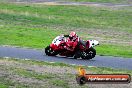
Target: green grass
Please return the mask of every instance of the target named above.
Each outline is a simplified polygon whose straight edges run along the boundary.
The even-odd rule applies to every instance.
[[[1,32],[0,39],[1,41],[0,42],[1,46],[2,44],[5,45],[3,44],[19,46],[25,47],[24,46],[35,48],[42,48],[49,44],[56,35],[57,37],[57,33],[53,31],[52,30],[52,33],[50,29],[43,29],[33,28],[19,27],[20,26],[11,27],[7,26],[10,28],[5,28],[4,26],[3,30],[1,27],[0,34]]]
[[[121,57],[127,57],[131,58],[132,56],[132,50],[131,52],[132,48],[131,46],[123,46],[117,45],[113,45],[107,44],[109,45],[101,45],[97,47],[96,48],[98,54],[103,56],[104,55],[109,55]]]
[[[0,88],[8,88],[8,86],[2,83],[0,83]]]
[[[59,80],[55,79],[57,80],[51,80],[51,82],[53,85],[60,86],[64,88],[70,88],[68,87],[68,83],[67,83],[63,80],[57,79]]]
[[[132,16],[132,12],[131,7],[127,7],[117,8],[118,9],[99,7],[100,8],[95,7],[75,6],[50,6],[31,4],[28,5],[18,4],[0,3],[0,45],[9,45],[25,47],[39,48],[43,48],[50,44],[53,38],[58,35],[62,33],[68,34],[71,30],[77,31],[78,35],[79,35],[85,39],[87,39],[85,37],[89,38],[89,35],[93,37],[94,39],[95,34],[89,33],[89,30],[92,30],[98,33],[97,31],[99,30],[104,31],[108,31],[110,30],[114,32],[118,32],[128,33],[130,36],[132,32],[131,27],[132,29],[132,19],[131,21]],[[127,57],[132,57],[132,54],[129,52],[132,52],[132,46],[128,45],[125,46],[121,43],[118,47],[116,43],[114,44],[110,44],[104,43],[97,47],[97,54],[102,55],[109,55]],[[125,40],[129,42],[131,42],[128,40],[131,40],[128,35],[118,35],[120,36],[116,39]],[[101,34],[97,37],[104,38],[108,37],[109,39],[113,39],[113,37],[107,36],[101,36],[104,34]]]
[[[102,29],[100,28],[107,29],[111,28],[116,29],[120,29],[124,30],[127,29],[126,31],[130,30],[131,26],[132,28],[131,21],[131,7],[121,9],[113,10],[109,8],[105,8],[101,7],[102,8],[92,7],[74,6],[50,6],[36,5],[32,5],[26,6],[28,5],[3,4],[4,3],[0,4],[1,12],[0,16],[1,20],[8,22],[8,23],[13,22],[15,24],[20,23],[28,25],[42,25],[50,27],[51,26],[63,26],[65,29],[68,25],[68,27],[85,28],[97,28]],[[22,14],[24,15],[21,15]]]

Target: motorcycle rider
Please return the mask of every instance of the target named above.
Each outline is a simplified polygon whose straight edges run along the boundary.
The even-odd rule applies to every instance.
[[[77,47],[75,46],[82,44],[85,48],[86,46],[85,42],[78,37],[76,33],[77,32],[72,31],[72,33],[71,31],[69,35],[63,35],[63,37],[68,37],[67,41],[66,42],[66,46],[63,47],[69,51],[75,51],[73,50]]]

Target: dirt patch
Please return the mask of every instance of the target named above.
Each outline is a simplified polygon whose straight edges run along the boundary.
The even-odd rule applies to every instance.
[[[35,87],[36,88],[37,86],[41,87],[48,86],[46,87],[50,86],[48,82],[49,81],[44,80],[46,81],[42,81],[34,78],[30,78],[24,77],[17,75],[9,75],[8,79],[11,79],[13,81],[24,84],[29,85],[31,86],[29,87]]]
[[[2,77],[4,79],[2,80],[10,83],[8,84],[13,84],[9,86],[12,87],[10,86],[14,87],[18,85],[21,85],[26,86],[31,88],[35,88],[40,87],[38,88],[46,86],[48,86],[46,87],[50,86],[48,82],[49,81],[44,80],[46,81],[42,81],[34,78],[29,78],[17,75],[16,75],[12,73],[8,70],[2,70],[0,67],[0,81]]]
[[[86,6],[90,6],[103,7],[113,7],[111,8],[116,7],[121,7],[128,6],[132,6],[131,4],[115,4],[107,3],[103,3],[89,2],[40,2],[42,3],[38,2],[37,3],[37,4],[41,4],[50,5],[75,5]]]
[[[94,38],[99,41],[103,43],[114,44],[125,45],[129,46],[132,45],[132,38],[131,40],[132,36],[131,33],[122,31],[108,30],[103,30],[97,29],[95,30],[87,30],[87,33],[91,35],[91,38]]]
[[[45,65],[41,66],[37,65],[31,65],[17,62],[11,61],[6,61],[0,60],[0,65],[2,65],[14,67],[25,69],[32,71],[34,70],[35,72],[42,73],[46,73],[61,74],[77,74],[77,70],[73,68],[69,67],[55,66],[48,65],[50,66]]]
[[[83,39],[85,40],[86,39],[94,39],[100,41],[101,44],[107,44],[118,45],[116,44],[123,46],[131,46],[132,44],[132,36],[130,32],[128,31],[124,31],[117,29],[119,30],[109,29],[92,29],[78,28],[66,28],[64,31],[63,29],[65,29],[60,26],[56,27],[53,27],[53,29],[58,30],[62,29],[63,33],[62,31],[62,33],[69,34],[70,31],[76,31],[79,36]]]

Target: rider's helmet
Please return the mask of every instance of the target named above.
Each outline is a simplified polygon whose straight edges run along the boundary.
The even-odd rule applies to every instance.
[[[77,38],[77,34],[73,31],[71,33],[70,31],[69,39],[71,40],[75,40]]]

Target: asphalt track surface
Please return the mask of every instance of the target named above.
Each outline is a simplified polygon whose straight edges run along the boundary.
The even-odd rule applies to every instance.
[[[130,58],[115,57],[109,56],[98,56],[98,55],[94,58],[90,60],[83,60],[63,57],[59,57],[47,56],[43,53],[45,51],[41,50],[30,49],[24,48],[20,48],[10,47],[0,46],[0,57],[9,57],[13,58],[26,59],[37,60],[41,61],[56,62],[62,62],[68,64],[82,65],[89,66],[105,67],[117,68],[120,69],[125,69],[132,70],[132,59]]]

